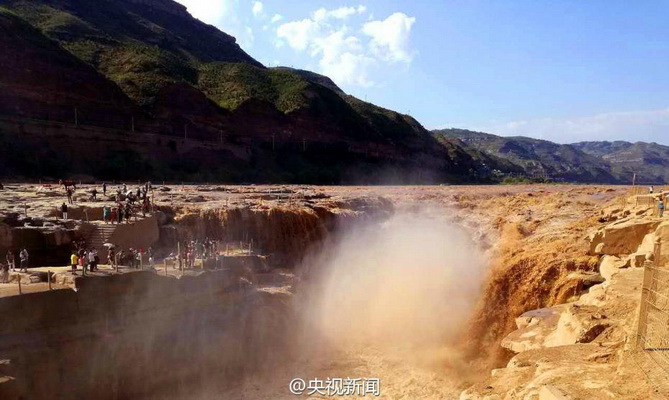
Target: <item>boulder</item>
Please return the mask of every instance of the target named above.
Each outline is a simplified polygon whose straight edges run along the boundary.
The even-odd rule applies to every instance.
[[[600,254],[615,255],[630,254],[635,253],[648,234],[654,232],[661,221],[644,219],[629,219],[615,222],[608,225],[590,236],[590,254]]]
[[[571,280],[578,281],[581,288],[586,289],[591,287],[595,285],[603,283],[606,280],[598,273],[582,271],[577,271],[569,274],[566,279]]]
[[[581,296],[575,303],[576,305],[581,306],[591,306],[602,307],[606,305],[606,283],[601,285],[596,285],[590,288],[587,293]]]
[[[520,327],[508,335],[501,341],[501,346],[517,353],[537,349],[583,343],[589,343],[595,340],[609,325],[607,318],[599,313],[599,307],[586,305],[569,305],[565,304],[547,308],[529,311],[521,315],[515,322]]]
[[[613,275],[617,273],[620,269],[629,267],[630,265],[629,259],[622,259],[618,257],[605,255],[602,259],[600,265],[599,271],[601,276],[606,280],[610,280]]]
[[[638,253],[645,253],[654,252],[655,240],[655,234],[654,232],[646,235],[639,246],[636,251]]]
[[[568,400],[571,398],[566,395],[563,391],[553,386],[549,385],[545,385],[540,388],[539,394],[539,400]]]
[[[539,349],[545,347],[545,339],[555,330],[561,314],[566,305],[559,306],[528,311],[515,319],[518,329],[512,332],[502,340],[501,346],[516,353],[522,352],[534,349]]]
[[[606,316],[600,315],[598,307],[571,305],[561,309],[559,320],[555,328],[546,338],[543,346],[552,347],[580,343],[589,343],[595,340],[609,325]]]

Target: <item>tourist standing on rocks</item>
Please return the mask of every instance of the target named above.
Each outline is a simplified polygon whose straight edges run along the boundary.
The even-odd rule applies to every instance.
[[[116,264],[115,252],[114,247],[110,247],[108,250],[108,262],[111,267],[114,268]]]
[[[86,269],[85,270],[86,266],[86,252],[83,247],[81,247],[78,252],[78,263],[82,268],[82,274],[85,275]]]
[[[97,269],[97,264],[96,260],[98,260],[97,252],[95,249],[91,249],[88,253],[88,259],[90,270],[91,272],[95,272]]]
[[[189,248],[186,255],[187,263],[187,268],[189,269],[193,269],[194,265],[194,254],[192,248]]]
[[[6,261],[9,269],[13,272],[16,268],[15,262],[15,258],[14,254],[11,250],[8,250],[6,257]]]
[[[655,187],[651,186],[649,188],[649,194],[653,194],[654,192],[654,188]]]
[[[104,206],[103,209],[103,221],[107,224],[109,223],[110,215],[110,213],[111,211],[109,206]]]
[[[73,204],[73,189],[69,188],[65,190],[67,191],[66,192],[68,201],[69,204]]]
[[[68,219],[68,207],[66,203],[64,201],[61,206],[62,218],[63,219],[65,220]]]
[[[20,258],[20,271],[28,272],[29,254],[26,248],[23,248],[20,252],[19,256]]]
[[[116,207],[112,207],[110,213],[110,220],[113,225],[118,219],[118,214],[117,209]]]
[[[76,272],[79,258],[76,251],[73,251],[70,257],[71,265],[71,273],[76,276]]]
[[[126,219],[126,223],[130,223],[130,219],[132,215],[132,210],[130,202],[127,202],[125,208],[125,210],[124,215]]]
[[[150,246],[147,251],[148,259],[149,264],[151,268],[154,268],[154,263],[153,250],[151,246]]]
[[[132,248],[130,248],[128,252],[127,259],[127,264],[129,268],[135,268],[135,264],[136,258],[135,250]]]
[[[82,275],[85,277],[88,269],[88,253],[84,250],[81,254],[79,260],[80,263],[82,267]]]
[[[93,190],[91,191],[92,197],[90,198],[94,201],[98,200],[97,199],[97,189],[93,188]]]
[[[102,186],[103,196],[106,196],[107,186],[106,182],[103,182]]]
[[[122,223],[124,216],[124,209],[122,203],[119,203],[118,208],[118,216],[117,223],[120,224]]]
[[[661,199],[659,202],[658,206],[659,216],[661,219],[663,216],[663,212],[665,207],[664,204],[663,200]]]

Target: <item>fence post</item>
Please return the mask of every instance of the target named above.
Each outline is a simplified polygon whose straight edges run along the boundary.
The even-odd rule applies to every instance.
[[[186,260],[182,260],[181,258],[180,243],[181,242],[177,242],[177,259],[179,262],[179,266],[182,273],[183,273],[184,267],[183,265]]]
[[[644,274],[639,313],[635,347],[638,349],[645,350],[645,341],[647,333],[647,324],[648,306],[650,286],[654,278],[653,273],[653,269],[649,266],[650,262],[646,262],[644,265]]]

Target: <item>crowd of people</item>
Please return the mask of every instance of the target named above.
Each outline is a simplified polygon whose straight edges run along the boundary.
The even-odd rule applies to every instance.
[[[100,259],[97,250],[93,248],[86,249],[85,245],[81,246],[75,246],[75,248],[72,252],[70,259],[71,270],[72,274],[76,275],[78,267],[82,267],[82,274],[85,275],[89,272],[94,272],[98,270],[98,266],[100,263]]]
[[[106,262],[113,270],[123,265],[134,269],[155,268],[154,252],[150,246],[146,252],[142,249],[116,250],[115,245],[108,246]],[[183,245],[181,253],[174,256],[174,252],[169,258],[177,259],[179,269],[195,269],[195,259],[207,259],[215,257],[219,254],[218,249],[218,242],[207,238],[203,240],[193,240]],[[69,259],[71,274],[76,275],[80,269],[84,277],[89,273],[98,271],[101,259],[97,249],[87,245],[85,240],[72,242],[72,249]],[[10,250],[6,254],[6,264],[0,264],[0,283],[7,283],[9,279],[9,273],[14,271],[27,272],[28,268],[29,254],[26,248],[22,248],[18,255],[19,267],[17,267],[15,254]]]
[[[205,259],[214,257],[218,254],[217,242],[206,238],[203,241],[195,240],[187,242],[183,249],[179,259],[180,268],[183,261],[183,267],[187,269],[193,269],[195,266],[195,259]]]
[[[113,199],[114,205],[105,205],[103,208],[103,221],[108,224],[120,224],[124,222],[129,223],[134,216],[135,221],[139,212],[144,217],[153,211],[153,188],[151,182],[146,182],[145,184],[137,186],[136,190],[128,190],[128,186],[125,183],[117,186],[115,193],[111,196],[107,196],[108,188],[107,182],[102,184],[102,196],[108,199]],[[68,214],[69,206],[75,204],[74,194],[77,189],[75,184],[71,181],[60,181],[60,184],[64,186],[67,199],[60,207],[60,211],[63,219],[68,219]],[[98,192],[97,188],[93,188],[90,192],[89,201],[98,201]]]
[[[69,256],[69,262],[71,273],[76,275],[80,269],[83,275],[97,271],[101,263],[106,263],[113,268],[124,266],[131,268],[154,268],[154,256],[152,247],[147,250],[130,248],[118,251],[114,244],[106,243],[107,251],[106,258],[102,260],[101,250],[87,244],[85,240],[80,240],[72,243],[72,250]],[[101,187],[91,189],[89,201],[98,201],[98,195],[102,193],[103,201],[114,201],[113,205],[108,204],[103,206],[102,213],[102,219],[105,224],[120,224],[124,221],[128,222],[140,212],[144,215],[153,211],[152,203],[153,189],[151,182],[146,182],[130,191],[126,184],[118,185],[112,192],[107,183],[102,183]],[[216,241],[206,238],[202,240],[192,240],[177,247],[181,250],[175,256],[173,252],[174,259],[178,260],[179,268],[194,269],[196,259],[206,259],[218,256],[218,245]],[[6,263],[0,263],[0,283],[7,282],[9,277],[9,273],[15,271],[28,272],[29,260],[29,254],[27,248],[20,248],[17,256],[11,249],[7,253],[5,259]],[[75,193],[79,190],[73,181],[61,181],[58,183],[64,187],[67,200],[62,203],[60,210],[63,219],[71,218],[70,208],[76,201]]]
[[[0,283],[8,283],[9,279],[9,273],[16,271],[16,258],[14,254],[10,248],[6,254],[5,263],[3,264],[0,263]],[[20,249],[19,256],[19,272],[27,272],[29,264],[29,255],[28,251],[25,247]]]
[[[153,250],[150,246],[146,253],[141,249],[135,249],[131,248],[126,251],[125,250],[117,251],[115,246],[109,245],[107,251],[107,255],[106,259],[107,263],[111,268],[115,269],[120,266],[126,266],[137,269],[147,267],[142,261],[148,257],[148,266],[152,268],[154,265]],[[97,271],[101,260],[97,250],[94,248],[87,248],[85,241],[73,242],[73,249],[70,258],[71,273],[76,275],[79,267],[82,269],[83,276],[89,272],[93,272]]]
[[[23,272],[27,272],[28,268],[29,260],[29,254],[27,248],[23,247],[19,252],[19,271]],[[10,248],[6,255],[6,267],[11,271],[16,271],[16,258],[14,254]]]

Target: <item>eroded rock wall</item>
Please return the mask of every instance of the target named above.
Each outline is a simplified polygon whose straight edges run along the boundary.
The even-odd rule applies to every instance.
[[[340,227],[350,225],[366,220],[383,220],[393,213],[392,203],[381,198],[357,202],[356,204],[340,204],[341,207],[255,208],[212,209],[193,207],[182,207],[169,210],[174,219],[172,226],[161,228],[161,243],[166,246],[175,246],[171,239],[186,240],[207,238],[225,241],[241,241],[248,245],[253,240],[253,249],[269,256],[273,266],[293,267],[314,245],[317,245]]]
[[[11,385],[0,385],[0,399],[94,398],[105,399],[156,397],[165,398],[206,398],[207,391],[219,392],[234,379],[249,373],[261,373],[264,369],[276,367],[283,357],[283,349],[273,345],[280,341],[279,334],[291,320],[289,311],[290,295],[286,293],[268,293],[249,288],[242,288],[224,272],[210,272],[197,277],[167,278],[148,272],[139,272],[104,278],[90,278],[77,281],[78,291],[61,290],[0,299],[0,314],[4,317],[0,329],[0,359],[10,360],[3,372],[12,378]]]

